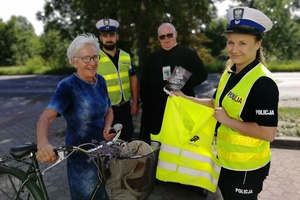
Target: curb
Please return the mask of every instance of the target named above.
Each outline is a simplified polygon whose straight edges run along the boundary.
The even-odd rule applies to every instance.
[[[291,137],[286,136],[282,137],[276,137],[274,141],[272,142],[271,143],[271,147],[276,148],[293,149],[300,149],[300,138],[296,137]]]

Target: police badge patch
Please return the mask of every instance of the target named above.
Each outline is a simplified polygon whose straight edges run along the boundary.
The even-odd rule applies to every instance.
[[[237,9],[233,9],[233,13],[235,21],[235,24],[239,24],[241,19],[243,18],[244,10],[243,8],[235,8]]]
[[[110,25],[110,20],[108,19],[104,19],[103,22],[106,27],[109,27]]]

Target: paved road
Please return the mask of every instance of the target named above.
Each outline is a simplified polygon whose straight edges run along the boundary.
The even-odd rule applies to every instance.
[[[11,146],[27,142],[36,141],[35,130],[37,120],[49,98],[53,92],[57,84],[64,76],[0,76],[0,147],[1,155],[7,154],[8,150]],[[282,149],[273,147],[272,150],[273,155],[270,175],[267,179],[264,185],[264,190],[260,195],[260,200],[279,200],[286,199],[293,200],[300,199],[300,165],[299,150],[295,149]],[[44,177],[51,200],[66,200],[70,199],[66,177],[66,168],[65,163],[61,163],[56,167],[46,173]],[[177,184],[167,183],[156,185],[155,189],[148,200],[186,200],[203,199],[193,190]],[[279,86],[280,94],[280,104],[299,101],[300,95],[300,78],[299,73],[279,73],[275,75]],[[199,97],[209,97],[213,92],[219,78],[219,74],[210,74],[207,81],[202,85],[197,87],[196,90]],[[54,123],[50,131],[52,143],[58,146],[63,144],[65,123],[63,119],[57,119]],[[207,199],[210,200],[217,200],[222,199],[218,190],[216,193],[209,193]],[[133,119],[138,127],[139,115]],[[42,169],[49,165],[41,165]]]
[[[300,107],[300,73],[292,72],[294,73],[274,73],[275,78],[278,86],[279,88],[280,99],[279,104],[281,106],[296,107]],[[208,78],[204,83],[200,85],[195,88],[197,96],[200,97],[211,97],[217,85],[220,75],[221,74],[209,74]]]

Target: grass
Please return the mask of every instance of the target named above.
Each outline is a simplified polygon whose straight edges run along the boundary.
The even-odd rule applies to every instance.
[[[267,68],[272,72],[295,72],[300,71],[300,62],[299,60],[293,61],[285,61],[274,60],[267,62]]]
[[[74,72],[76,70],[72,67],[53,68],[44,66],[40,67],[19,66],[11,66],[9,67],[0,67],[0,75],[28,75],[33,74],[48,75],[46,74],[59,75],[70,74]]]
[[[271,60],[269,62],[268,60],[266,65],[268,69],[272,72],[299,72],[300,70],[300,61],[296,60],[289,61]],[[209,72],[223,72],[224,68],[226,62],[216,59],[208,63],[205,63],[206,68],[208,71]]]
[[[67,74],[71,73],[75,70],[72,66],[68,66],[62,67],[64,65],[55,67],[44,66],[42,61],[38,58],[34,58],[27,62],[25,66],[0,66],[0,75],[13,75],[36,74]],[[267,64],[267,68],[272,72],[300,72],[300,61],[296,60],[290,61],[270,60]],[[225,61],[224,61],[216,59],[208,63],[204,63],[206,68],[209,73],[221,73],[224,69]],[[136,70],[140,72],[143,69],[139,67],[136,67]]]
[[[277,136],[285,136],[300,137],[300,124],[299,126],[300,118],[300,109],[299,107],[295,108],[291,107],[280,107],[279,110],[278,123],[278,127]]]

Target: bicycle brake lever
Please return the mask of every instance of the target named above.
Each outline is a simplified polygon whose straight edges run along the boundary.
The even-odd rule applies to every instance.
[[[119,138],[121,133],[121,130],[118,130],[115,137],[113,138],[109,145],[111,145],[111,144],[116,142]],[[109,143],[109,142],[108,141],[108,143]]]
[[[52,168],[61,162],[66,159],[66,152],[64,151],[58,151],[57,153],[58,157],[57,161],[55,163],[43,170],[42,175],[44,175],[44,173],[48,170]]]

